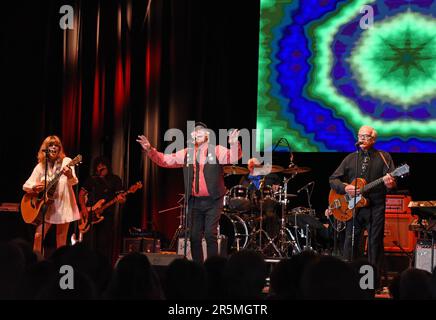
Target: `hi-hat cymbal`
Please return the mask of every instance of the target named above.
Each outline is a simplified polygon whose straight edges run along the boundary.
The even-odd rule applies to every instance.
[[[249,173],[249,171],[248,169],[244,167],[227,165],[223,167],[224,173],[230,175],[244,175]]]
[[[263,175],[267,175],[273,173],[277,173],[282,172],[284,168],[280,166],[276,165],[260,165],[254,167],[252,175],[255,176]]]
[[[311,168],[307,167],[299,167],[295,166],[293,167],[287,168],[282,171],[283,174],[296,174],[305,173],[311,171]]]

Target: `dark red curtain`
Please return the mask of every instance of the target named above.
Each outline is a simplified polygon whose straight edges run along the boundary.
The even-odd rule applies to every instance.
[[[10,80],[3,92],[4,101],[11,106],[5,117],[6,125],[2,127],[7,145],[1,161],[14,168],[6,176],[14,182],[11,191],[3,195],[6,201],[21,198],[21,186],[35,164],[36,151],[43,138],[49,134],[59,134],[64,142],[68,155],[82,154],[85,160],[77,169],[81,183],[89,175],[92,158],[99,154],[112,157],[114,171],[122,177],[127,187],[140,179],[144,185],[142,192],[130,197],[120,218],[125,233],[130,226],[141,227],[156,231],[166,240],[170,240],[178,224],[179,209],[160,214],[160,210],[175,207],[183,190],[182,171],[158,168],[143,157],[135,138],[144,132],[156,147],[163,151],[166,145],[162,138],[168,128],[177,128],[185,132],[187,120],[202,120],[213,129],[236,127],[254,128],[256,115],[257,69],[257,49],[259,1],[222,1],[218,2],[178,0],[126,1],[82,0],[35,0],[25,12],[17,3],[5,3],[1,31],[3,48],[2,63],[4,74]],[[59,26],[59,8],[67,3],[74,8],[74,30],[62,30]],[[23,157],[12,163],[9,157],[17,140],[21,142]],[[24,19],[32,25],[32,30],[17,22]]]

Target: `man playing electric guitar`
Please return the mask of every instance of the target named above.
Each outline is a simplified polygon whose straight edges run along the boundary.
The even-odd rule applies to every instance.
[[[355,197],[355,194],[360,195],[361,190],[358,187],[356,191],[352,181],[357,178],[363,178],[368,183],[383,177],[383,182],[362,195],[368,200],[367,205],[357,209],[354,219],[354,245],[352,248],[353,219],[349,219],[346,223],[346,234],[344,246],[344,256],[347,260],[351,260],[352,251],[354,258],[363,254],[363,231],[366,227],[368,231],[368,259],[371,264],[376,267],[379,273],[382,265],[383,253],[383,245],[385,218],[385,205],[387,189],[395,188],[396,184],[396,180],[388,173],[395,169],[393,161],[389,153],[377,150],[373,147],[377,138],[377,133],[374,128],[367,126],[363,126],[359,129],[358,136],[358,142],[359,150],[348,155],[330,177],[329,180],[331,188],[338,194],[343,194],[347,193],[350,197]],[[356,157],[358,157],[357,172],[356,171]]]
[[[121,193],[123,190],[122,182],[120,177],[112,173],[111,166],[109,160],[104,157],[97,157],[93,162],[93,169],[94,175],[88,178],[82,186],[79,195],[79,201],[82,218],[89,219],[95,218],[94,212],[88,212],[87,208],[91,207],[103,199],[105,202],[117,197],[117,202],[122,203],[126,201],[125,195]],[[101,223],[95,224],[90,224],[90,230],[83,235],[83,242],[90,248],[104,255],[111,263],[116,257],[114,250],[114,242],[117,228],[116,227],[114,218],[116,206],[112,206],[105,209],[104,219]]]

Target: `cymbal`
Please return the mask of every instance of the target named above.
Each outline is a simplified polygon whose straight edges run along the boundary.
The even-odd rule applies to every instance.
[[[260,166],[255,166],[253,170],[253,176],[266,175],[273,173],[278,173],[283,171],[284,169],[283,167],[276,165],[258,165]]]
[[[244,167],[227,165],[223,169],[225,174],[232,175],[244,175],[249,173],[249,171],[248,169]]]
[[[287,168],[282,171],[283,174],[296,174],[305,173],[311,171],[311,168],[307,167],[299,167],[295,166],[293,167]]]

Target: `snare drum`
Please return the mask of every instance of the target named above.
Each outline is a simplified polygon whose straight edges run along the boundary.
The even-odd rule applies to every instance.
[[[241,212],[249,211],[251,208],[251,203],[249,197],[248,189],[245,187],[241,185],[236,185],[230,189],[230,193],[228,201],[229,202],[228,207],[232,210],[236,211]]]

